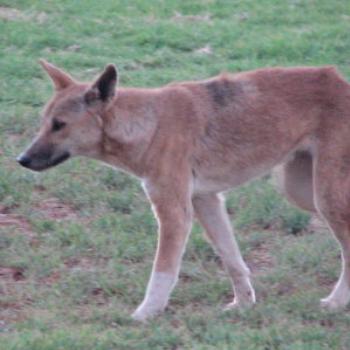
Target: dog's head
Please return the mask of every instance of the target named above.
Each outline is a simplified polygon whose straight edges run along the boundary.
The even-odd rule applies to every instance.
[[[41,126],[37,136],[30,145],[17,159],[21,165],[35,171],[41,171],[57,165],[71,157],[77,155],[94,157],[98,155],[102,140],[103,132],[101,115],[114,96],[117,82],[117,72],[114,65],[108,65],[100,76],[91,84],[77,82],[68,74],[44,60],[40,60],[40,64],[52,80],[55,90],[54,96],[44,108]]]

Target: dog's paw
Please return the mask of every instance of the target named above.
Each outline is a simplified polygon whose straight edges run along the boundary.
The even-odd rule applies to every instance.
[[[347,304],[339,300],[337,300],[333,298],[325,298],[320,300],[320,305],[322,309],[333,312],[339,311],[345,308]]]
[[[137,309],[136,311],[131,314],[132,319],[139,322],[146,322],[149,318],[153,317],[151,315],[147,315],[147,313],[145,313]]]
[[[251,285],[249,281],[248,281],[247,285],[243,286],[246,288],[243,288],[238,289],[240,293],[237,293],[238,291],[236,290],[236,295],[233,301],[224,307],[224,311],[245,309],[251,307],[256,303],[256,299],[255,292]]]
[[[223,311],[240,310],[242,310],[253,307],[254,303],[255,305],[255,300],[246,300],[242,301],[234,300],[234,301],[224,306]]]
[[[140,305],[134,312],[131,316],[135,321],[144,322],[145,322],[153,318],[159,314],[163,311],[162,309],[150,308]]]

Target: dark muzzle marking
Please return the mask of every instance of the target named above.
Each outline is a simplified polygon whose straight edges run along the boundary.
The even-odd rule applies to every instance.
[[[51,147],[43,152],[29,155],[25,154],[21,155],[17,158],[18,163],[22,166],[29,169],[36,171],[41,171],[50,168],[59,164],[66,160],[70,157],[70,153],[66,151],[62,153],[55,157],[53,156]]]

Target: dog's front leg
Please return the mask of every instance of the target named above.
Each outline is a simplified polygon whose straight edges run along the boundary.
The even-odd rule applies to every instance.
[[[178,184],[173,186],[146,186],[147,192],[152,203],[154,212],[157,218],[159,227],[158,245],[151,275],[143,302],[141,303],[132,316],[136,320],[143,321],[163,311],[167,305],[170,294],[177,281],[182,257],[188,236],[191,229],[192,219],[192,205],[190,199],[190,194]]]

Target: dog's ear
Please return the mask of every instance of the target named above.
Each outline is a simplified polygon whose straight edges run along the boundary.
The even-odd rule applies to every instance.
[[[50,77],[53,83],[56,90],[58,91],[63,89],[75,83],[74,79],[67,73],[50,63],[45,60],[41,59],[39,61],[40,64]]]
[[[94,102],[98,101],[107,102],[115,96],[116,91],[116,87],[118,80],[118,75],[116,67],[112,64],[108,64],[105,68],[103,73],[98,77],[91,87],[85,94],[85,100],[88,104]]]

